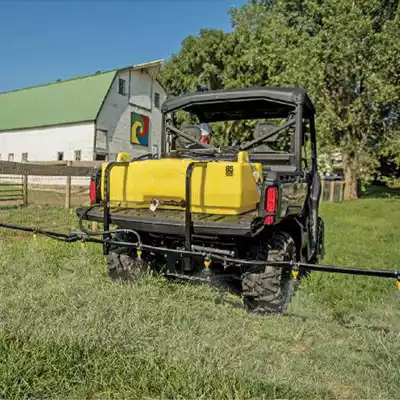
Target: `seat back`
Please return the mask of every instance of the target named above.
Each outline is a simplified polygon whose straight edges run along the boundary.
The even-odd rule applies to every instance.
[[[263,164],[274,165],[290,165],[293,160],[294,154],[282,152],[278,152],[269,146],[268,143],[276,143],[277,139],[281,132],[279,132],[265,139],[263,143],[254,148],[249,151],[250,160],[253,162],[258,162]],[[258,122],[255,128],[254,134],[254,138],[256,139],[271,133],[277,128],[276,124],[269,122]]]

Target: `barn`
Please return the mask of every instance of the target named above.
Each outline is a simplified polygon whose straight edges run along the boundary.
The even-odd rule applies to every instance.
[[[137,155],[148,152],[156,152],[160,148],[162,116],[160,108],[167,95],[157,78],[163,60],[158,60],[103,72],[99,71],[93,74],[54,82],[38,86],[0,93],[0,160],[22,162],[76,160],[74,161],[114,160],[118,152],[124,151]]]

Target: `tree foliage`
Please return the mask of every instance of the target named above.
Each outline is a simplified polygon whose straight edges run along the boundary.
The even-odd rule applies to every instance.
[[[400,102],[400,10],[397,0],[278,0],[273,1],[251,1],[239,9],[232,9],[230,13],[233,30],[230,34],[214,30],[203,30],[198,37],[189,37],[183,42],[181,51],[171,59],[162,73],[164,82],[172,95],[192,91],[196,83],[206,83],[211,89],[272,85],[305,86],[317,108],[317,124],[320,151],[327,153],[339,150],[342,156],[343,167],[350,182],[357,177],[365,179],[375,172],[382,157],[400,164],[399,115]],[[218,132],[226,143],[230,135],[240,140],[242,133],[248,136],[248,131],[238,124],[236,131],[232,126],[225,126]],[[356,197],[356,188],[348,185],[347,197]]]
[[[182,47],[178,54],[174,54],[163,69],[161,77],[163,84],[167,87],[169,94],[174,96],[189,92],[196,90],[197,84],[203,84],[214,90],[223,88],[223,75],[226,63],[226,56],[224,44],[226,34],[222,30],[202,29],[198,36],[188,36],[182,43]]]

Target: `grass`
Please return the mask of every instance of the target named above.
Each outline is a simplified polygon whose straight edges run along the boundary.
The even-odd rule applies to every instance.
[[[62,244],[43,238],[34,239],[18,232],[0,231],[0,397],[9,399],[26,398],[108,398],[242,399],[259,398],[345,399],[396,399],[400,383],[400,298],[392,280],[321,273],[313,273],[302,285],[291,305],[288,315],[261,317],[251,315],[231,304],[232,299],[211,288],[168,283],[159,278],[144,278],[133,286],[112,283],[107,277],[100,247]],[[326,263],[369,268],[400,269],[400,210],[398,198],[370,198],[339,204],[324,204],[321,210],[326,222]],[[57,208],[44,207],[25,210],[0,211],[0,220],[64,230],[76,226],[74,214]]]

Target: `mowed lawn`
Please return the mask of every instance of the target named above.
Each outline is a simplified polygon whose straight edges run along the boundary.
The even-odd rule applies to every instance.
[[[251,315],[235,305],[236,299],[210,288],[168,283],[160,278],[145,278],[135,285],[116,284],[108,280],[100,246],[66,245],[44,238],[34,239],[25,234],[0,230],[0,398],[11,399],[21,398],[102,399],[118,398],[145,399],[155,398],[200,399],[300,398],[307,399],[399,399],[400,372],[400,291],[395,288],[393,280],[321,273],[313,273],[301,286],[287,315],[262,317]],[[326,264],[400,270],[400,198],[368,198],[341,204],[323,204],[322,213],[326,222]],[[25,210],[0,211],[0,222],[10,221],[63,230],[76,227],[75,214],[56,208],[32,208]]]

